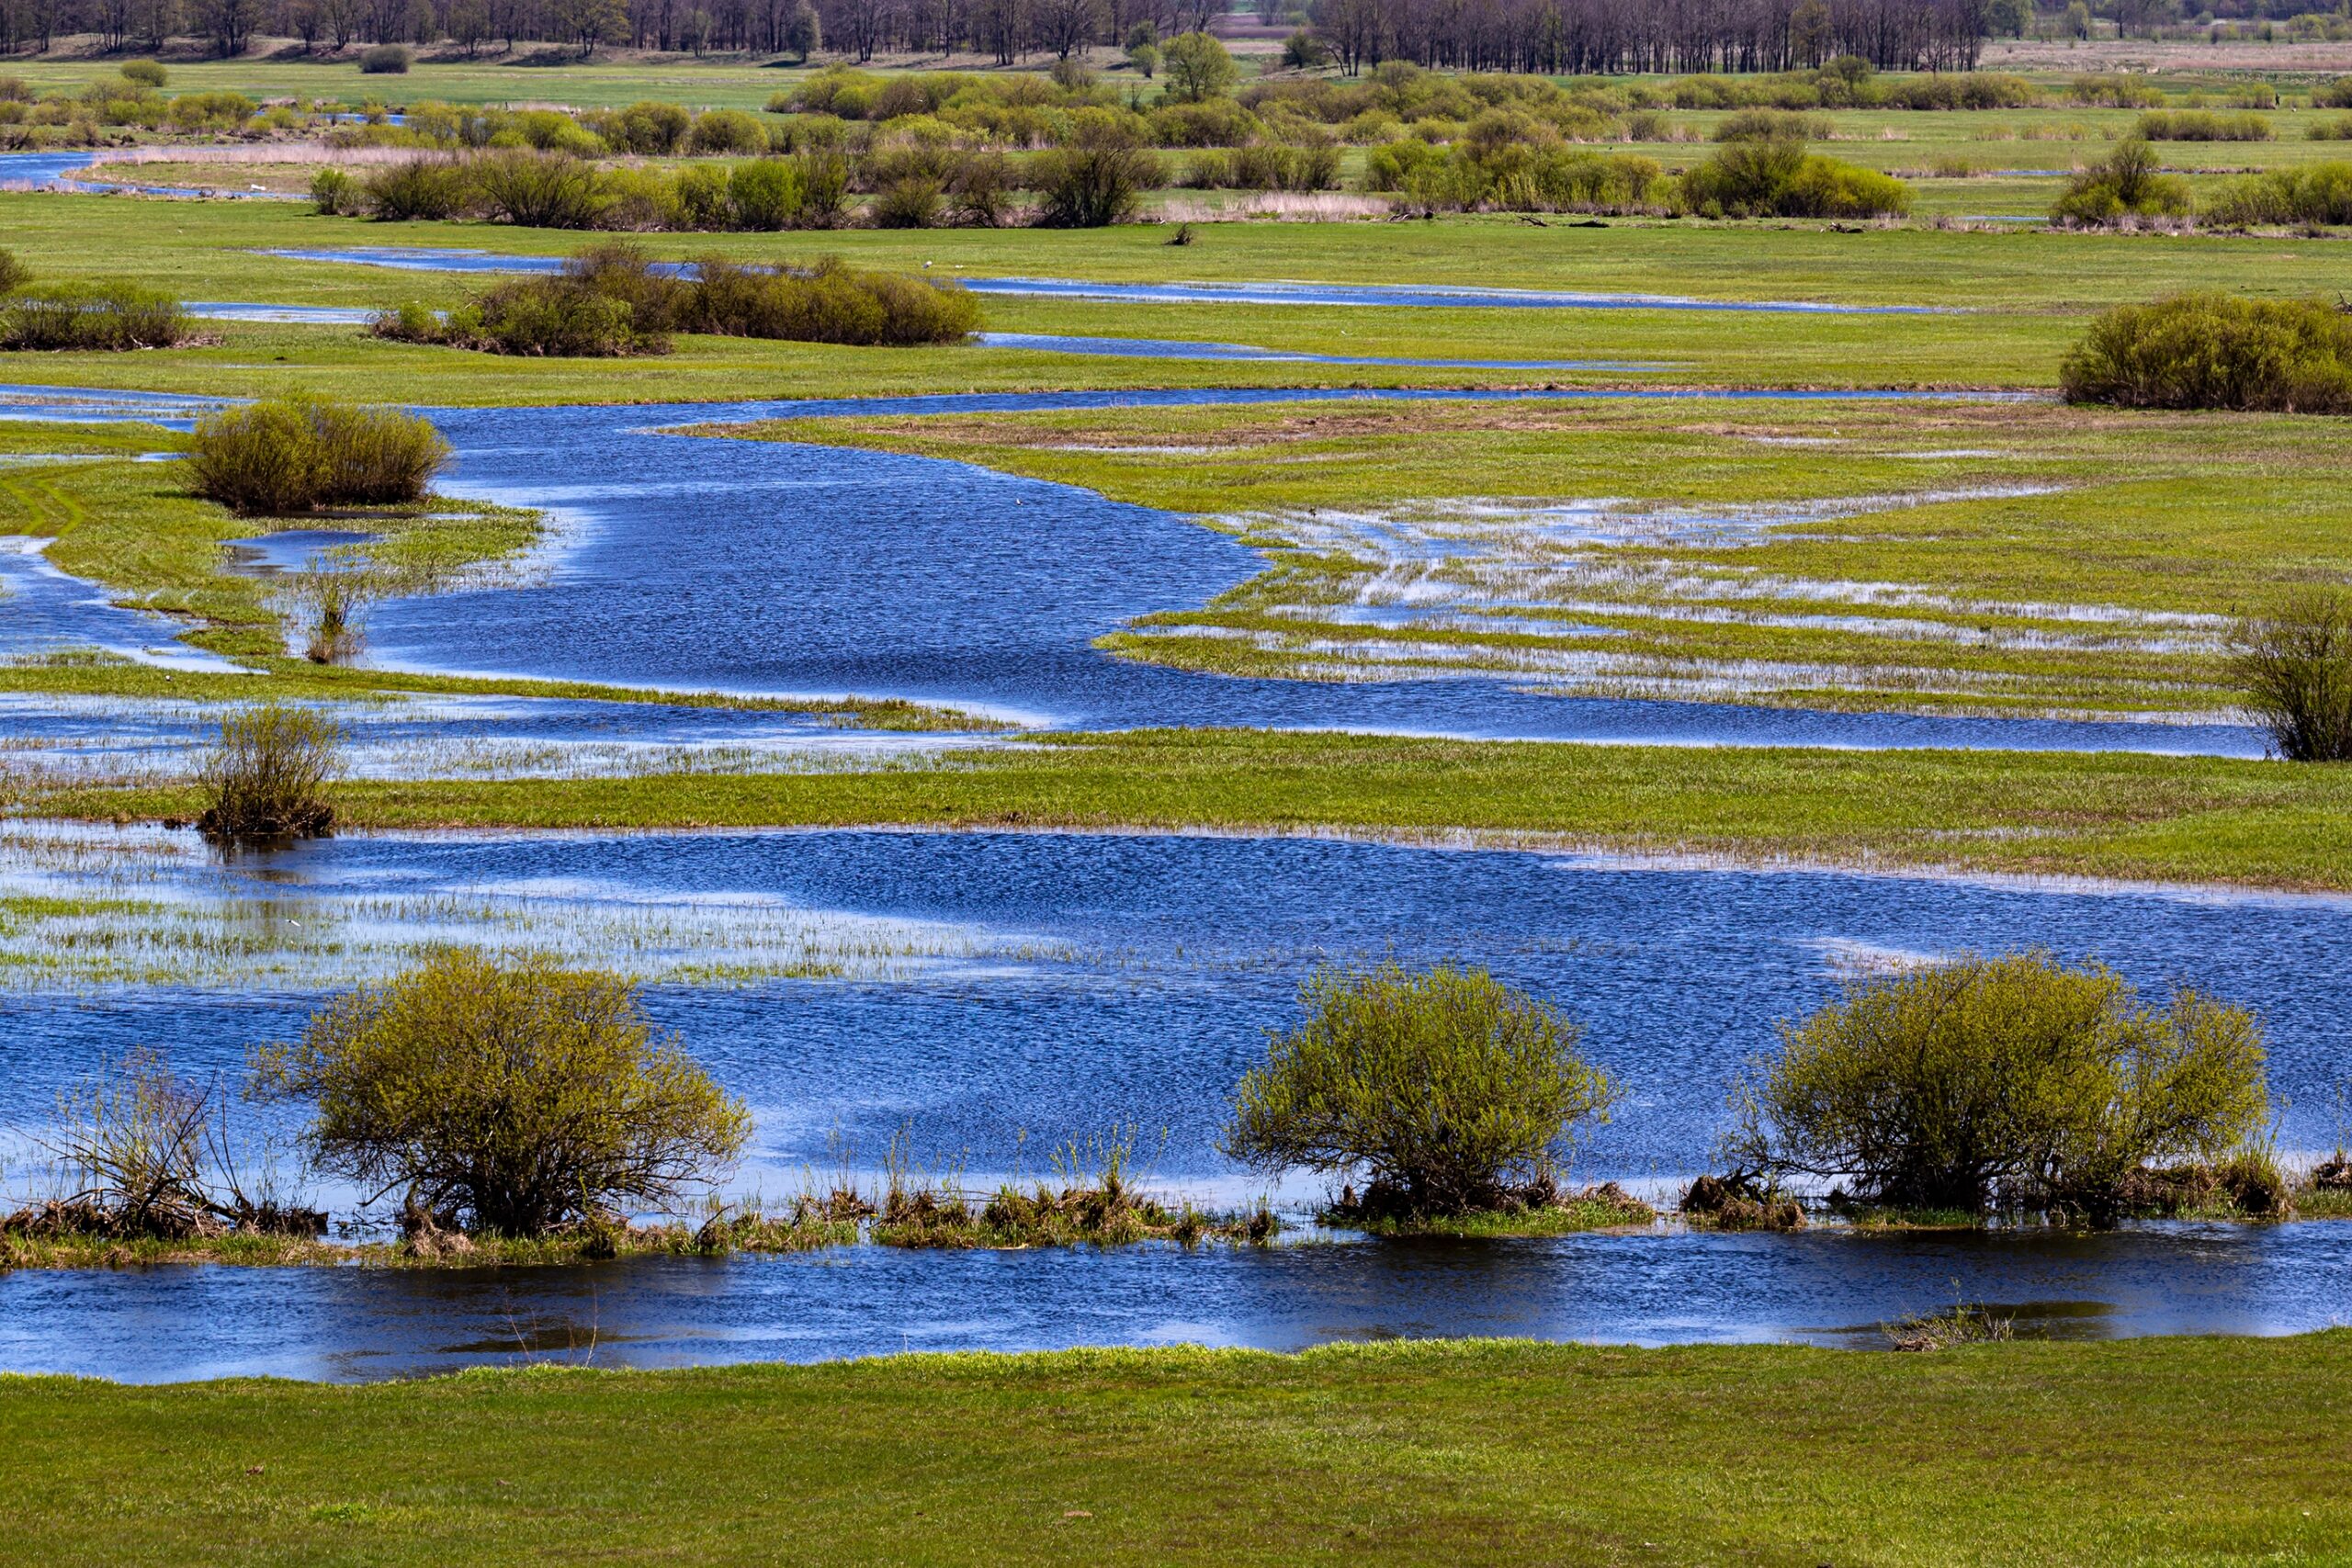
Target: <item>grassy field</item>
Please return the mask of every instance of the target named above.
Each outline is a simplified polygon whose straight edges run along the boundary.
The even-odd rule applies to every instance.
[[[2113,754],[1679,748],[1477,743],[1237,731],[1165,731],[1089,737],[880,771],[734,777],[704,774],[599,780],[348,784],[334,794],[338,820],[353,828],[657,828],[904,825],[973,829],[1121,828],[1483,835],[1606,850],[1718,855],[1747,863],[1921,867],[2332,890],[2352,889],[2352,770]],[[28,812],[103,818],[187,816],[195,801],[187,789],[19,791],[11,803]]]
[[[812,421],[754,428],[754,433],[961,458],[1198,517],[1267,551],[1268,570],[1205,608],[1158,615],[1108,644],[1132,657],[1235,673],[1317,677],[1480,668],[1571,693],[1999,712],[2213,711],[2238,702],[2224,666],[2228,614],[2264,606],[2298,584],[2352,570],[2342,509],[2345,447],[2331,422],[2278,417],[2154,415],[2035,405],[1487,402],[1193,409]]]
[[[354,1388],[249,1382],[140,1389],[56,1379],[0,1381],[0,1438],[15,1458],[0,1561],[46,1563],[574,1562],[1516,1562],[1879,1565],[2336,1563],[2352,1561],[2352,1497],[2341,1485],[2352,1344],[2340,1331],[2308,1337],[1997,1345],[1907,1356],[1757,1347],[1645,1350],[1490,1342],[1337,1347],[1294,1357],[1182,1349],[947,1358],[649,1373],[539,1370]]]

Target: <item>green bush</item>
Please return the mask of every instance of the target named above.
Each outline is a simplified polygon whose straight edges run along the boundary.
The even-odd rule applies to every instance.
[[[2327,141],[2352,141],[2352,115],[2337,115],[2314,119],[2308,127],[2305,133],[2307,140]]]
[[[2200,409],[2336,413],[2352,412],[2352,316],[2325,300],[2252,300],[2211,292],[2170,297],[2148,305],[2115,307],[2097,317],[2084,340],[2061,363],[2061,389],[2067,401],[2141,408]]]
[[[1686,171],[1680,181],[1682,204],[1687,209],[1708,216],[1753,217],[1865,218],[1899,216],[1909,209],[1912,195],[1906,184],[1892,176],[1808,152],[1803,141],[1784,137],[1727,142],[1709,159]]]
[[[28,283],[31,276],[29,269],[10,251],[0,249],[0,295],[10,293]]]
[[[699,262],[699,280],[680,303],[679,330],[726,335],[837,344],[902,346],[960,342],[979,325],[978,308],[972,296],[956,285],[937,286],[918,277],[850,268],[829,257],[804,271],[757,272],[716,256]]]
[[[1455,1214],[1499,1206],[1514,1181],[1539,1175],[1564,1148],[1578,1122],[1605,1119],[1616,1089],[1606,1076],[1577,1055],[1580,1029],[1555,1010],[1476,970],[1443,966],[1415,976],[1391,964],[1371,973],[1321,972],[1308,979],[1300,998],[1309,1016],[1297,1030],[1272,1041],[1268,1061],[1242,1077],[1220,1146],[1230,1158],[1261,1170],[1363,1171],[1373,1187],[1362,1208],[1415,1215]]]
[[[2141,115],[2132,134],[2147,141],[2267,141],[2275,139],[2275,130],[2268,119],[2253,113],[2221,115],[2202,110],[2155,111]]]
[[[606,205],[597,167],[567,152],[513,149],[485,154],[470,162],[468,173],[481,203],[493,219],[521,226],[578,230],[597,226]]]
[[[754,116],[742,110],[721,109],[709,111],[695,118],[686,137],[685,151],[695,155],[744,154],[767,152],[770,139],[764,124]]]
[[[199,768],[198,781],[206,804],[197,825],[206,836],[231,840],[321,836],[332,829],[333,811],[322,792],[335,767],[342,737],[339,728],[316,708],[266,703],[232,712],[222,719],[220,736]]]
[[[363,183],[370,217],[384,221],[442,220],[463,215],[471,207],[475,194],[469,165],[450,157],[424,156],[373,171]]]
[[[2233,227],[2352,224],[2352,163],[2331,161],[2301,167],[2273,170],[2231,182],[2208,201],[2203,217],[2211,225]]]
[[[188,467],[198,493],[242,514],[293,515],[324,505],[377,505],[410,502],[422,499],[433,476],[447,459],[449,448],[426,420],[390,409],[358,407],[314,399],[271,399],[217,412],[198,422],[192,437]]]
[[[1719,142],[1764,140],[1829,141],[1834,122],[1826,115],[1810,115],[1773,109],[1749,109],[1729,115],[1714,128],[1711,140]]]
[[[2268,730],[2278,755],[2294,761],[2352,762],[2352,590],[2333,586],[2301,590],[2269,614],[2243,618],[2233,633],[2233,673],[2250,708]]]
[[[407,48],[398,44],[385,43],[369,47],[361,53],[357,66],[363,74],[408,73],[413,62],[413,56]]]
[[[2192,209],[2189,189],[2184,181],[2160,173],[2156,156],[2144,140],[2135,137],[2120,141],[2107,158],[2075,173],[2051,211],[2053,222],[2097,227],[2132,218],[2186,217]]]
[[[362,192],[358,182],[344,169],[330,165],[320,168],[313,176],[310,189],[310,197],[318,214],[327,216],[353,216],[362,209]]]
[[[2352,108],[2352,76],[2339,76],[2330,82],[2315,87],[2312,96],[2312,104],[2314,108]]]
[[[1205,31],[1191,31],[1171,37],[1161,49],[1161,66],[1170,96],[1180,102],[1194,102],[1230,96],[1238,79],[1238,68],[1222,42]]]
[[[1037,224],[1051,228],[1093,228],[1130,221],[1137,212],[1144,193],[1159,185],[1161,170],[1154,153],[1139,146],[1130,131],[1106,118],[1085,126],[1075,144],[1038,153],[1032,165],[1032,181],[1044,196]]]
[[[263,1081],[273,1093],[315,1103],[307,1138],[317,1166],[375,1192],[402,1190],[407,1212],[498,1235],[535,1236],[567,1223],[604,1224],[619,1205],[672,1206],[723,1175],[740,1156],[751,1131],[751,1116],[643,1012],[635,986],[614,974],[566,970],[550,958],[533,954],[503,962],[473,953],[444,952],[395,978],[335,998],[313,1016],[301,1041],[264,1059]]]
[[[2257,1132],[2267,1111],[2262,1032],[2254,1016],[2184,988],[2161,1010],[2142,1007],[2128,982],[2102,966],[2069,969],[2041,953],[1969,958],[1915,972],[1859,981],[1800,1026],[1783,1025],[1779,1056],[1757,1064],[1733,1090],[1734,1124],[1723,1153],[1737,1172],[1849,1181],[1862,1201],[1901,1207],[1982,1212],[1996,1202],[2101,1217],[2114,1213],[2132,1177],[2157,1159],[2222,1156]]]
[[[119,66],[119,73],[125,79],[152,90],[162,89],[168,82],[168,73],[165,67],[152,60],[132,60]]]
[[[173,297],[126,283],[91,284],[74,283],[29,288],[20,284],[0,299],[0,350],[116,351],[175,346],[187,335],[187,321]]]

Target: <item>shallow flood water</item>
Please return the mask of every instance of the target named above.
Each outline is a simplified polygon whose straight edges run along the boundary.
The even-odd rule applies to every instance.
[[[0,1274],[0,1368],[153,1382],[250,1374],[356,1381],[530,1361],[648,1367],[953,1350],[1202,1343],[1289,1350],[1336,1340],[1476,1335],[1646,1343],[1777,1339],[1869,1348],[1886,1344],[1881,1323],[1950,1307],[1955,1293],[2015,1315],[2018,1333],[2073,1337],[2193,1332],[2290,1333],[2340,1323],[2352,1286],[2352,1224],[2153,1226],[2107,1235],[1732,1235],[1652,1234],[1485,1243],[1309,1243],[1254,1250],[1137,1248],[912,1254],[867,1246],[786,1258],[635,1260],[591,1268],[494,1271],[195,1267]]]
[[[248,1042],[293,1033],[322,984],[390,963],[401,940],[536,941],[523,909],[619,964],[793,957],[786,929],[840,963],[832,976],[652,985],[648,1003],[756,1112],[756,1151],[737,1189],[786,1199],[807,1168],[873,1169],[891,1134],[907,1128],[918,1168],[1042,1175],[1051,1145],[1132,1125],[1148,1185],[1226,1204],[1260,1189],[1211,1146],[1232,1082],[1295,1014],[1295,986],[1318,962],[1473,960],[1570,1010],[1629,1097],[1577,1162],[1578,1179],[1621,1178],[1652,1191],[1704,1161],[1727,1073],[1858,967],[1973,947],[2044,944],[2066,958],[2105,958],[2153,993],[2185,980],[2265,1010],[2286,1147],[2323,1146],[2351,1039],[2352,982],[2340,970],[2352,902],[1792,873],[1668,869],[1532,852],[1445,850],[1307,839],[860,832],[347,837],[219,863],[197,851],[121,886],[164,906],[224,910],[220,981],[24,990],[0,998],[0,1120],[25,1125],[98,1055],[166,1040],[181,1070],[234,1069]],[[1491,1243],[1392,1244],[1308,1235],[1269,1250],[909,1254],[865,1247],[789,1258],[660,1259],[581,1269],[437,1272],[200,1268],[0,1275],[0,1367],[158,1380],[247,1372],[358,1379],[538,1357],[640,1364],[1186,1340],[1289,1348],[1334,1338],[1478,1333],[1646,1341],[1776,1338],[1872,1346],[1883,1320],[1969,1298],[2017,1312],[2023,1330],[2070,1335],[2290,1331],[2326,1325],[2352,1303],[2352,1224],[2160,1224],[2106,1234],[1707,1235],[1664,1232]],[[5,892],[97,886],[108,839],[132,848],[164,835],[102,830]],[[255,981],[300,930],[316,937],[306,973]]]
[[[571,950],[649,977],[652,1009],[760,1118],[752,1183],[771,1190],[842,1136],[871,1163],[900,1126],[912,1126],[921,1153],[999,1171],[1060,1141],[1134,1125],[1144,1162],[1163,1178],[1229,1201],[1254,1189],[1212,1146],[1233,1083],[1295,1014],[1296,986],[1318,964],[1473,962],[1555,1001],[1588,1026],[1587,1049],[1622,1081],[1628,1098],[1580,1158],[1584,1174],[1643,1181],[1703,1167],[1733,1069],[1860,967],[1965,951],[2031,947],[2110,963],[2154,997],[2181,981],[2263,1011],[2284,1147],[2326,1147],[2352,1054],[2352,979],[2334,959],[2352,939],[2352,900],[1635,865],[1534,852],[1463,851],[1303,838],[858,831],[345,837],[220,862],[188,833],[92,829],[48,838],[29,825],[6,837],[5,894],[142,901],[164,913],[22,920],[4,942],[12,988],[0,994],[0,1124],[25,1124],[100,1055],[165,1041],[188,1072],[237,1066],[248,1043],[295,1032],[321,990],[393,967],[418,944],[448,941]],[[169,985],[109,982],[108,972],[176,976]]]

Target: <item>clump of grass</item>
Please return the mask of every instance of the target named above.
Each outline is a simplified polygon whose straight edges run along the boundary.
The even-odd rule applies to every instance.
[[[369,74],[407,73],[411,68],[413,55],[406,46],[391,43],[382,43],[367,48],[359,57],[358,68],[361,73]]]
[[[1617,1091],[1607,1076],[1578,1055],[1581,1028],[1551,1008],[1497,981],[1487,971],[1442,966],[1417,976],[1392,964],[1368,974],[1328,969],[1310,977],[1301,994],[1308,1017],[1297,1030],[1272,1041],[1267,1062],[1242,1078],[1220,1147],[1239,1163],[1273,1172],[1298,1167],[1330,1174],[1362,1171],[1370,1180],[1357,1206],[1366,1217],[1453,1216],[1504,1208],[1545,1178],[1579,1123],[1604,1120]]]
[[[244,515],[292,515],[331,505],[372,505],[411,502],[423,499],[431,479],[448,457],[449,448],[428,421],[390,409],[360,407],[319,399],[268,399],[209,415],[198,423],[192,437],[189,466],[198,493]]]
[[[1793,1196],[1781,1190],[1776,1184],[1737,1172],[1730,1177],[1699,1176],[1684,1190],[1678,1205],[1679,1213],[1691,1223],[1726,1231],[1789,1231],[1805,1227],[1804,1210]]]
[[[1364,1212],[1351,1190],[1319,1216],[1324,1223],[1350,1227],[1382,1236],[1449,1235],[1469,1237],[1542,1236],[1653,1224],[1657,1216],[1656,1208],[1611,1181],[1564,1192],[1547,1173],[1498,1208],[1453,1216],[1405,1216]]]
[[[125,283],[92,284],[74,283],[30,288],[20,283],[0,301],[0,349],[51,351],[122,351],[175,346],[191,335],[187,319],[171,296]]]
[[[2352,315],[2325,300],[2253,300],[2217,293],[2188,293],[2142,305],[2119,306],[2102,313],[2061,366],[2061,390],[2067,401],[2138,408],[2207,409],[2324,413],[2352,412]]]
[[[2016,1337],[2014,1316],[1997,1316],[1990,1307],[1956,1299],[1951,1308],[1942,1312],[1910,1315],[1884,1325],[1892,1348],[1907,1352],[1931,1352],[1973,1344],[2008,1342]]]
[[[2292,761],[2352,762],[2352,590],[2324,586],[2300,592],[2268,615],[2244,618],[2233,631],[2233,670],[2250,707],[2269,732],[2277,753]]]
[[[2150,141],[2267,141],[2275,139],[2276,131],[2268,118],[2255,113],[2218,114],[2207,110],[2188,109],[2143,113],[2135,123],[2133,136]]]
[[[2124,1181],[2120,1195],[2120,1211],[2135,1216],[2166,1218],[2283,1219],[2294,1216],[2296,1207],[2293,1188],[2270,1147],[2251,1144],[2219,1160],[2192,1162],[2133,1171]]]
[[[28,283],[31,276],[29,269],[10,251],[0,248],[0,294],[10,293]]]
[[[2119,142],[2107,158],[2076,172],[2051,210],[2052,221],[2081,227],[2106,227],[2139,220],[2187,217],[2193,207],[2187,182],[2161,173],[2156,155],[2144,139],[2134,136]]]
[[[334,816],[323,789],[334,773],[343,737],[339,727],[317,709],[266,702],[232,713],[222,719],[220,737],[199,770],[198,782],[207,803],[197,824],[207,836],[227,840],[316,837],[331,831]]]

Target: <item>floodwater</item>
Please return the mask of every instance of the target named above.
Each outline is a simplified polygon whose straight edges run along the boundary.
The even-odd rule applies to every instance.
[[[2110,964],[2156,998],[2178,981],[2263,1011],[2285,1147],[2331,1145],[2352,1042],[2352,977],[2335,959],[2352,941],[2352,900],[1908,876],[1663,865],[1539,852],[1430,848],[1317,838],[995,832],[809,831],[345,836],[220,862],[191,832],[23,826],[0,833],[0,893],[71,900],[135,900],[150,914],[23,919],[1,941],[0,1125],[23,1123],[97,1056],[166,1040],[187,1072],[236,1066],[247,1043],[294,1032],[320,992],[393,967],[435,941],[579,951],[646,977],[652,1009],[759,1116],[758,1168],[795,1172],[839,1132],[872,1159],[903,1122],[925,1150],[1004,1169],[1024,1128],[1035,1170],[1047,1145],[1130,1123],[1159,1174],[1238,1198],[1241,1180],[1212,1147],[1230,1086],[1295,1013],[1296,986],[1318,964],[1476,962],[1574,1013],[1628,1098],[1581,1158],[1586,1173],[1634,1180],[1703,1166],[1732,1070],[1859,972],[1962,952],[2033,947]]]
[[[105,155],[107,149],[73,151],[0,153],[0,188],[27,188],[81,194],[128,192],[147,195],[236,199],[308,200],[302,194],[172,186],[121,179],[87,179],[80,177]],[[234,178],[234,165],[223,165],[224,178]]]
[[[1537,852],[1443,850],[1313,839],[842,832],[342,838],[217,864],[183,835],[98,829],[37,866],[19,855],[6,890],[89,891],[104,879],[104,844],[188,846],[142,884],[122,865],[123,886],[174,910],[213,908],[240,940],[221,966],[262,974],[316,925],[311,973],[275,983],[225,976],[164,987],[57,985],[0,996],[0,1121],[36,1120],[63,1083],[102,1055],[166,1039],[182,1071],[235,1068],[248,1042],[292,1033],[331,971],[387,963],[397,939],[538,941],[549,920],[615,963],[789,955],[791,935],[843,965],[832,977],[651,984],[648,1007],[755,1110],[755,1154],[739,1187],[788,1198],[805,1164],[831,1172],[838,1137],[868,1173],[902,1126],[922,1167],[1041,1174],[1051,1145],[1131,1124],[1150,1186],[1229,1204],[1258,1189],[1212,1146],[1232,1082],[1295,1015],[1295,987],[1319,962],[1476,960],[1572,1012],[1627,1096],[1576,1170],[1657,1190],[1705,1160],[1727,1073],[1856,969],[1973,947],[2041,942],[2066,958],[2106,958],[2153,994],[2180,979],[2265,1010],[2286,1147],[2324,1146],[2352,1017],[2346,901],[1799,873],[1672,869]],[[2068,1335],[2292,1331],[2326,1325],[2352,1302],[2352,1225],[2147,1224],[2108,1235],[1707,1235],[1664,1232],[1519,1242],[1402,1245],[1311,1237],[1266,1251],[1135,1249],[910,1255],[867,1247],[791,1258],[662,1259],[582,1269],[437,1272],[198,1268],[0,1275],[0,1367],[159,1380],[251,1372],[361,1379],[541,1357],[644,1365],[945,1349],[1200,1341],[1289,1348],[1333,1339],[1467,1333],[1648,1341],[1769,1338],[1874,1345],[1879,1322],[1967,1298],[2017,1310],[2023,1329]]]
[[[1668,1233],[1485,1243],[1316,1242],[1243,1250],[1144,1247],[916,1254],[867,1246],[793,1257],[633,1260],[590,1268],[498,1270],[187,1268],[0,1273],[0,1368],[157,1382],[249,1374],[354,1382],[526,1361],[647,1367],[957,1350],[1198,1343],[1290,1350],[1338,1340],[1477,1335],[1646,1343],[1780,1339],[1866,1348],[1886,1343],[1879,1324],[1966,1299],[2015,1316],[2018,1332],[2079,1339],[2156,1333],[2285,1333],[2331,1326],[2352,1297],[2352,1224],[2280,1226],[2155,1225],[2107,1235],[1730,1235]]]
[[[159,614],[114,604],[101,586],[62,571],[44,554],[51,540],[18,536],[0,536],[0,660],[33,658],[72,649],[95,649],[167,668],[196,671],[233,671],[235,665],[175,639],[183,625]]]
[[[1227,389],[1195,391],[1000,393],[736,403],[431,410],[455,457],[439,485],[448,494],[546,510],[553,535],[514,582],[384,603],[370,615],[368,657],[386,665],[455,673],[512,675],[791,697],[899,696],[1057,728],[1238,726],[1497,739],[1664,743],[2103,750],[2259,757],[2266,741],[2246,726],[1846,714],[1704,702],[1559,696],[1486,672],[1346,682],[1241,679],[1190,672],[1109,657],[1091,644],[1146,614],[1198,605],[1254,576],[1261,562],[1249,547],[1182,518],[1083,491],[949,461],[823,446],[684,436],[675,427],[765,419],[1343,400],[1517,398],[1526,393],[1459,390]],[[199,400],[0,388],[0,412],[187,421]]]

